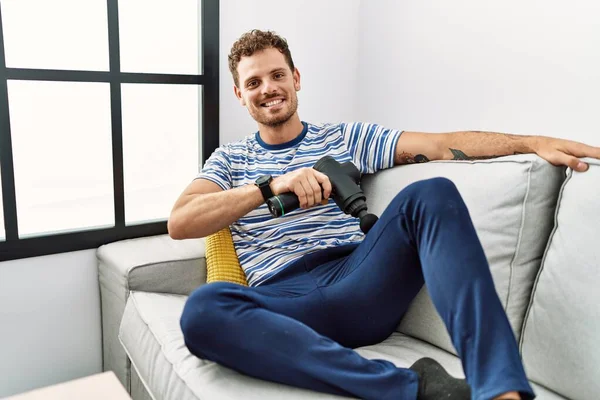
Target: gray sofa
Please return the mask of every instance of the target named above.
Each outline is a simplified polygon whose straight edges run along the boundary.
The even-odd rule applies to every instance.
[[[466,202],[489,261],[497,290],[518,340],[527,373],[540,399],[600,399],[600,349],[597,345],[600,334],[600,239],[600,162],[587,159],[591,163],[589,172],[579,173],[552,166],[535,155],[521,155],[471,162],[437,162],[397,167],[363,178],[362,184],[367,196],[370,211],[379,214],[398,191],[413,181],[442,175],[454,181]],[[135,400],[148,399],[320,399],[337,397],[255,379],[191,355],[185,346],[178,322],[188,294],[205,281],[204,239],[176,241],[165,235],[118,242],[100,247],[98,251],[102,304],[104,368],[115,372]],[[357,349],[364,357],[388,359],[400,367],[407,367],[420,357],[427,356],[437,359],[455,376],[465,376],[447,333],[424,288],[414,301],[396,332],[380,344]]]

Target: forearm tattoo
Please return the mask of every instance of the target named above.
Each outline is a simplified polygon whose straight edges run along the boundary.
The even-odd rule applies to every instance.
[[[402,152],[398,154],[397,155],[397,159],[399,164],[406,164],[423,163],[428,162],[430,161],[428,157],[422,154],[413,155],[413,154],[406,152]]]

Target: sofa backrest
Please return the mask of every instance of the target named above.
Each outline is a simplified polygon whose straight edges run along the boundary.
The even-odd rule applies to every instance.
[[[555,228],[551,235],[539,274],[536,280],[521,339],[521,349],[525,367],[530,379],[568,398],[584,400],[600,399],[600,273],[600,161],[588,160],[591,169],[584,173],[570,172],[561,190],[557,208]]]
[[[437,161],[424,164],[401,166],[379,172],[374,175],[363,177],[362,186],[365,191],[370,212],[380,215],[387,205],[402,188],[415,181],[438,176],[449,178],[455,183],[468,208],[489,263],[499,297],[507,313],[515,335],[519,337],[534,280],[539,268],[544,250],[553,225],[553,217],[560,186],[564,180],[566,169],[553,166],[535,155],[518,155],[487,160],[469,161]],[[413,302],[398,329],[402,333],[421,339],[456,354],[446,329],[424,288]]]

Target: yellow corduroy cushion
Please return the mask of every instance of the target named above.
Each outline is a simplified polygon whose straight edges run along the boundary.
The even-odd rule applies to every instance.
[[[240,264],[235,250],[231,233],[229,227],[227,227],[219,231],[206,237],[206,254],[205,252],[207,271],[207,283],[213,282],[222,281],[235,283],[246,286],[248,286],[245,275]]]

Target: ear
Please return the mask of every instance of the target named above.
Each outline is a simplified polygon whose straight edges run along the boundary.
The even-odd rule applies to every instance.
[[[296,91],[300,91],[301,87],[300,80],[300,73],[298,69],[296,68],[295,68],[293,73],[293,77],[294,85]]]
[[[243,97],[240,89],[235,85],[233,86],[234,92],[234,93],[238,99],[241,105],[245,107],[246,105],[246,103]]]

